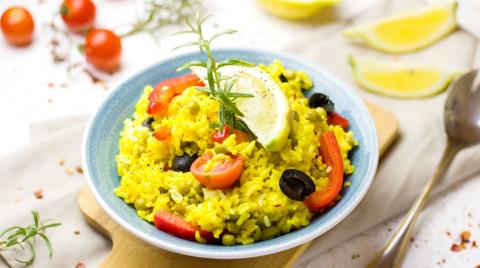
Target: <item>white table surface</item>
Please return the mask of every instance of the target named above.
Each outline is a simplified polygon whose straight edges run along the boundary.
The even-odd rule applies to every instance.
[[[0,39],[0,113],[2,117],[2,127],[0,133],[0,155],[4,155],[30,142],[30,122],[51,119],[80,114],[90,113],[114,86],[141,69],[171,54],[171,49],[179,40],[175,37],[165,36],[155,43],[149,35],[139,35],[123,41],[123,52],[122,69],[114,75],[104,75],[107,89],[102,86],[92,84],[89,77],[77,70],[67,75],[64,65],[54,65],[51,60],[49,43],[51,32],[46,25],[51,19],[60,2],[56,0],[44,0],[41,4],[34,0],[1,0],[0,5],[0,12],[12,5],[27,6],[35,18],[36,26],[35,42],[27,48],[13,48]],[[415,239],[408,253],[404,267],[475,267],[480,264],[480,249],[468,246],[466,250],[457,253],[450,250],[451,244],[459,242],[459,232],[466,230],[472,232],[472,240],[480,240],[480,181],[472,180],[452,188],[450,192],[432,200],[420,219],[415,232]],[[321,25],[309,23],[292,23],[271,17],[262,12],[253,0],[235,1],[204,1],[210,12],[215,15],[208,27],[218,28],[236,28],[239,34],[221,40],[218,45],[262,47],[277,50],[296,38],[300,38]],[[331,249],[309,263],[298,263],[298,267],[364,267],[373,254],[384,242],[398,223],[399,217],[373,228],[351,240]],[[109,28],[114,28],[134,20],[136,16],[131,14],[136,6],[135,1],[119,0],[96,0],[97,8],[97,25]],[[73,61],[82,60],[81,55],[74,51]],[[49,82],[55,86],[50,88]],[[60,87],[65,82],[66,87]]]

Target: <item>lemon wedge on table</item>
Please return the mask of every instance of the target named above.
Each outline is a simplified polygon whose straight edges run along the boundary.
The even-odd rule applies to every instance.
[[[344,36],[348,39],[365,43],[370,46],[379,50],[392,53],[402,53],[417,50],[430,45],[445,36],[457,27],[455,12],[456,8],[456,2],[450,2],[440,5],[433,5],[420,10],[413,11],[387,18],[372,24],[350,28],[343,32]]]
[[[324,7],[331,6],[336,4],[340,2],[340,0],[258,0],[259,4],[269,13],[276,16],[287,19],[305,19],[311,17],[320,11]]]
[[[441,69],[434,65],[422,63],[391,61],[381,61],[368,58],[362,58],[349,56],[349,62],[352,68],[354,77],[357,83],[363,88],[374,93],[399,98],[421,98],[431,96],[439,93],[446,89],[450,82],[462,72]]]
[[[266,149],[270,151],[280,151],[287,141],[290,130],[289,121],[291,109],[287,98],[277,83],[273,80],[269,74],[258,67],[250,67],[231,66],[225,67],[220,70],[222,77],[228,77],[236,81],[231,91],[253,95],[253,97],[239,98],[235,101],[236,106],[244,115],[242,119],[257,138],[257,141]],[[191,70],[201,78],[205,80],[206,74],[205,68],[199,67],[191,67]]]

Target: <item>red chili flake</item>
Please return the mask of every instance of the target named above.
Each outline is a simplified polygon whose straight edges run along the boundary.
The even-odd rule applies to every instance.
[[[412,237],[410,237],[410,241],[412,244],[415,240],[415,239],[412,235]]]
[[[86,265],[80,262],[76,264],[74,268],[86,268]]]
[[[477,243],[478,242],[474,241],[472,243],[472,248],[477,248],[478,246],[477,247]]]
[[[43,194],[42,190],[38,190],[34,192],[34,196],[38,199],[42,199],[43,198]]]
[[[471,238],[471,233],[468,231],[463,231],[460,235],[462,241],[460,242],[463,244],[471,242],[469,240],[470,236]]]
[[[48,87],[51,88],[55,87],[54,83],[52,82],[48,82]]]
[[[446,232],[447,236],[451,237],[451,232],[448,231]]]
[[[462,245],[452,244],[452,245],[450,249],[451,251],[456,252],[460,252],[463,248],[463,246]]]
[[[274,207],[281,207],[281,204],[275,204]]]
[[[82,167],[78,166],[76,166],[75,169],[77,173],[82,174],[83,174],[83,170]]]

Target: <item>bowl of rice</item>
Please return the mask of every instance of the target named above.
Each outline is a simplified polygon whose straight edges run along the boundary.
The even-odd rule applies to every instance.
[[[199,75],[195,81],[198,87],[190,85],[169,96],[167,107],[161,115],[155,105],[155,95],[165,98],[170,80],[180,77],[184,80],[193,77],[190,70],[176,71],[183,63],[204,58],[201,53],[194,52],[178,55],[164,60],[133,76],[110,93],[91,118],[85,132],[82,151],[83,165],[89,186],[99,204],[115,221],[134,235],[148,243],[163,249],[186,255],[217,259],[233,259],[254,257],[283,251],[307,242],[326,232],[351,213],[368,191],[376,171],[379,153],[375,125],[366,107],[357,94],[349,86],[320,67],[290,55],[257,49],[232,49],[213,49],[213,54],[219,61],[229,58],[238,58],[255,64],[255,68],[280,90],[289,109],[286,117],[285,134],[277,133],[279,138],[268,145],[263,144],[259,135],[215,127],[218,122],[219,105],[212,96],[198,85],[205,85]],[[214,176],[223,164],[234,171]],[[334,140],[336,150],[329,154],[329,138]],[[336,193],[325,203],[327,191],[336,188]],[[343,178],[332,186],[335,175]],[[332,163],[338,158],[341,171]]]

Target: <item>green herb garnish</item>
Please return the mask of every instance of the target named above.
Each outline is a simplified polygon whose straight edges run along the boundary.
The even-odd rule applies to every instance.
[[[62,224],[58,223],[47,223],[51,220],[46,220],[41,223],[39,215],[37,211],[32,211],[34,223],[26,227],[14,226],[6,229],[0,233],[0,250],[11,248],[17,246],[23,250],[32,252],[30,258],[23,260],[15,258],[15,260],[27,266],[32,264],[35,259],[35,243],[37,237],[41,238],[45,243],[48,249],[50,259],[52,256],[53,252],[50,240],[45,233],[46,229],[56,227]]]
[[[130,36],[142,32],[153,34],[160,29],[165,26],[179,23],[192,16],[196,10],[200,7],[200,0],[144,0],[144,11],[147,15],[134,23],[129,31],[120,36],[125,37]]]
[[[210,16],[201,18],[197,11],[195,24],[187,19],[186,22],[188,26],[187,30],[181,31],[174,34],[196,34],[197,40],[179,45],[173,49],[190,46],[198,46],[202,54],[207,55],[207,61],[197,60],[188,62],[176,69],[179,72],[193,66],[203,67],[207,69],[207,77],[208,85],[204,87],[195,87],[200,91],[208,93],[215,97],[220,104],[218,116],[218,128],[223,129],[225,125],[231,125],[230,132],[232,132],[233,128],[238,129],[247,133],[252,134],[245,123],[240,119],[244,114],[236,107],[235,100],[239,98],[252,97],[254,95],[236,92],[231,92],[236,81],[230,78],[221,76],[220,69],[226,66],[230,66],[234,65],[238,66],[253,67],[255,64],[239,59],[227,59],[217,63],[212,53],[210,46],[214,40],[221,36],[235,33],[235,30],[226,30],[219,32],[208,38],[204,37],[202,26]]]

